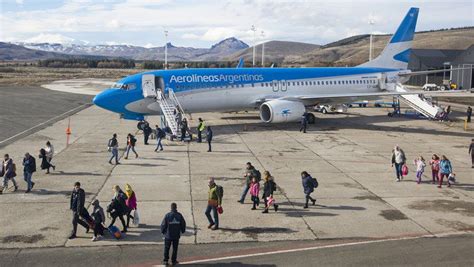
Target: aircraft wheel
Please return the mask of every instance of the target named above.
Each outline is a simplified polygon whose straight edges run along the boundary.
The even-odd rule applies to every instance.
[[[315,124],[316,118],[314,114],[312,113],[308,113],[307,115],[307,119],[309,124]]]

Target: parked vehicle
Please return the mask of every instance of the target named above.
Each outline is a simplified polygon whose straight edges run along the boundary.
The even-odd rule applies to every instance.
[[[349,107],[359,106],[360,107],[367,107],[369,103],[369,101],[367,100],[361,100],[363,101],[358,101],[348,104]]]
[[[344,104],[334,105],[330,105],[324,104],[326,105],[316,105],[314,108],[315,111],[320,112],[324,114],[331,113],[343,113],[347,112],[347,106]]]
[[[422,89],[425,91],[435,91],[439,90],[439,88],[436,84],[430,83],[426,83],[428,84],[423,85]]]

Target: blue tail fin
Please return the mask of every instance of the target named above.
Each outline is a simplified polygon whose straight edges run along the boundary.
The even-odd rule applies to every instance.
[[[395,33],[392,37],[389,43],[378,57],[373,60],[359,66],[363,67],[380,67],[400,69],[407,69],[414,35],[418,16],[419,10],[418,8],[410,8],[410,9]]]

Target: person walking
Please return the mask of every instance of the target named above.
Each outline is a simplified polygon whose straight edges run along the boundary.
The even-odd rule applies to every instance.
[[[197,142],[200,143],[202,142],[202,131],[204,131],[205,127],[204,120],[203,122],[202,118],[198,118],[199,123],[197,127],[198,134],[198,138]]]
[[[433,154],[431,159],[429,162],[430,167],[431,165],[432,175],[432,184],[434,184],[439,181],[439,166],[440,160],[438,155],[437,154]]]
[[[208,144],[208,151],[206,152],[212,152],[211,141],[212,143],[213,136],[213,132],[210,126],[207,127],[206,136],[206,140]]]
[[[36,170],[36,163],[35,158],[28,153],[25,153],[25,157],[23,159],[23,164],[24,168],[23,169],[24,179],[27,184],[27,191],[26,189],[25,193],[30,193],[35,184],[32,180],[32,176],[33,174]]]
[[[18,190],[18,186],[15,179],[16,175],[16,166],[13,161],[14,160],[9,157],[9,154],[5,154],[4,157],[1,168],[0,177],[3,177],[3,193],[6,193],[8,190],[8,182],[11,180],[14,186],[14,192]]]
[[[471,142],[471,144],[470,144],[468,153],[471,155],[471,166],[472,164],[471,168],[474,168],[474,139],[472,139]]]
[[[184,141],[184,140],[186,136],[187,131],[188,133],[188,125],[186,117],[185,119],[184,117],[181,121],[181,136],[180,141]]]
[[[299,131],[305,133],[306,133],[307,126],[308,122],[308,117],[307,119],[308,115],[305,111],[301,118],[301,126]]]
[[[55,170],[55,165],[52,164],[52,160],[54,155],[54,147],[49,140],[48,142],[47,140],[45,150],[46,154],[46,158],[51,167]]]
[[[145,122],[143,126],[144,142],[145,145],[148,145],[149,136],[150,136],[152,132],[152,128],[150,126],[148,122],[144,121]]]
[[[438,188],[441,188],[442,186],[443,180],[445,176],[448,180],[449,178],[449,176],[452,172],[452,167],[451,163],[448,158],[444,155],[442,155],[441,158],[440,162],[439,183]],[[448,187],[450,187],[451,186],[448,181]]]
[[[166,133],[157,125],[155,125],[156,132],[157,144],[156,149],[153,151],[157,152],[158,150],[163,151],[162,140],[166,135]]]
[[[422,176],[424,172],[424,168],[426,167],[425,159],[420,155],[417,159],[414,160],[414,164],[416,168],[416,178],[417,184],[420,184],[422,179]]]
[[[214,178],[210,178],[208,184],[209,188],[208,193],[208,204],[206,209],[205,214],[209,222],[208,229],[215,230],[219,229],[219,221],[218,208],[221,208],[222,202],[222,193],[224,192],[219,192],[219,186],[215,183]],[[214,220],[211,216],[211,210],[213,213]]]
[[[171,211],[165,215],[162,221],[161,226],[161,232],[164,236],[164,252],[163,265],[167,266],[169,261],[169,252],[172,245],[173,249],[171,258],[172,266],[178,264],[177,258],[179,242],[182,233],[185,233],[186,229],[186,222],[182,214],[177,211],[177,203],[171,203]]]
[[[467,109],[466,115],[467,113],[467,119],[466,119],[469,124],[471,122],[472,112],[472,108],[469,106]]]
[[[87,234],[89,231],[89,225],[84,221],[83,221],[81,217],[84,217],[85,214],[88,214],[85,208],[85,191],[81,187],[80,181],[74,184],[74,188],[71,194],[70,201],[70,208],[72,211],[72,217],[73,217],[72,221],[73,229],[69,239],[75,239],[77,231],[77,224],[79,224],[85,228]]]
[[[260,180],[260,172],[257,170],[255,168],[250,162],[247,162],[246,165],[246,171],[244,175],[245,180],[246,178],[246,183],[245,183],[240,199],[236,202],[243,204],[248,192],[250,188],[250,184],[253,177],[256,177],[259,182]]]
[[[276,184],[274,181],[274,177],[272,176],[271,175],[269,171],[265,171],[264,173],[264,177],[263,192],[262,199],[264,200],[265,208],[263,212],[261,213],[268,213],[269,208],[272,204],[276,213],[278,210],[279,205],[276,204],[274,198],[273,194],[276,190]]]
[[[134,217],[132,215],[132,211],[136,210],[137,208],[137,200],[135,192],[133,191],[131,186],[128,184],[126,184],[125,189],[125,194],[127,198],[125,202],[125,203],[127,207],[127,228],[129,228],[130,224],[130,219],[132,219],[133,221]]]
[[[117,184],[113,188],[114,195],[111,201],[111,202],[107,208],[107,212],[109,212],[112,218],[112,220],[108,227],[109,228],[114,224],[117,218],[119,218],[122,224],[123,228],[122,233],[126,233],[127,231],[127,226],[126,224],[123,216],[127,214],[126,198],[127,198],[125,194]]]
[[[138,158],[138,154],[135,149],[135,146],[137,141],[135,137],[130,132],[127,136],[127,143],[126,154],[125,159],[128,159],[129,153],[131,149],[135,154],[136,158]]]
[[[50,173],[50,169],[52,166],[49,162],[47,158],[46,151],[45,149],[41,148],[39,152],[39,156],[38,156],[41,160],[41,166],[40,166],[42,170],[46,170],[46,174],[48,174]]]
[[[103,222],[104,224],[106,219],[105,214],[103,208],[101,207],[98,199],[95,199],[92,203],[93,208],[92,217],[94,220],[94,230],[93,228],[94,234],[92,240],[93,242],[102,239],[103,235],[104,235],[104,231]]]
[[[397,144],[392,151],[392,158],[391,156],[392,167],[395,166],[395,168],[397,179],[396,181],[399,182],[402,180],[403,180],[403,175],[402,168],[406,161],[406,157],[404,152]]]
[[[304,207],[305,209],[309,207],[308,206],[309,200],[311,200],[313,205],[315,205],[316,201],[316,199],[313,199],[310,194],[314,192],[315,185],[314,180],[306,171],[303,171],[301,174],[302,179],[302,183],[304,191],[305,197],[305,203]]]
[[[253,177],[250,186],[250,191],[251,199],[253,203],[251,210],[256,210],[256,207],[259,206],[259,199],[260,185],[256,177]]]
[[[110,139],[109,140],[108,145],[108,149],[111,153],[111,157],[109,160],[109,164],[112,164],[112,161],[115,157],[115,164],[117,165],[121,163],[119,163],[118,154],[118,149],[119,147],[116,133],[114,133],[112,138]]]

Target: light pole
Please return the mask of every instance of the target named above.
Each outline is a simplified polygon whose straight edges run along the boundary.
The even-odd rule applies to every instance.
[[[165,61],[164,65],[165,64],[164,68],[167,69],[167,64],[168,66],[167,59],[167,51],[168,35],[168,30],[166,30],[164,31],[165,37]]]
[[[255,40],[256,36],[255,38],[256,29],[254,25],[253,26],[252,24],[251,29],[253,32],[253,53],[252,62],[252,66],[255,67],[255,52],[256,54],[255,47]]]
[[[265,58],[264,55],[265,43],[264,36],[264,32],[262,29],[261,33],[262,41],[262,67],[265,67],[264,58]]]
[[[370,41],[369,48],[369,61],[373,60],[372,59],[372,48],[373,36],[372,32],[373,34],[373,26],[375,22],[373,18],[371,18],[369,19],[370,29],[370,39],[369,43]]]

